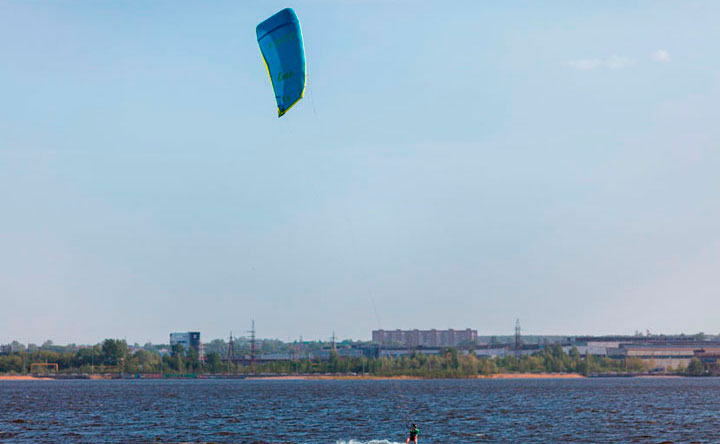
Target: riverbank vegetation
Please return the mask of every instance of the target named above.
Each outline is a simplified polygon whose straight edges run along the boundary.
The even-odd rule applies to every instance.
[[[207,354],[205,362],[201,364],[198,354],[194,349],[186,350],[181,346],[175,346],[167,353],[162,354],[154,350],[140,349],[131,352],[124,340],[107,339],[101,344],[69,351],[56,351],[45,348],[38,348],[32,351],[20,351],[0,356],[0,374],[22,374],[31,372],[31,363],[58,363],[59,373],[122,373],[126,374],[145,373],[180,374],[199,373],[270,374],[359,374],[382,377],[405,376],[428,378],[458,378],[505,373],[575,373],[584,375],[628,373],[633,374],[649,372],[655,366],[637,358],[629,358],[622,360],[591,356],[583,357],[575,347],[566,354],[560,345],[549,346],[531,355],[515,356],[511,351],[504,357],[487,358],[449,348],[444,353],[431,355],[415,353],[399,357],[340,357],[337,352],[330,350],[328,359],[322,360],[300,359],[250,363],[230,362],[222,359],[220,353],[213,351]],[[703,374],[702,364],[698,360],[686,368],[675,369],[673,373],[698,376]],[[46,370],[34,366],[33,372],[42,372]]]

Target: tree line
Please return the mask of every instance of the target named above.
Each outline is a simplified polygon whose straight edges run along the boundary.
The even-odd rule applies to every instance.
[[[478,357],[472,352],[463,354],[454,348],[446,348],[443,353],[430,355],[417,352],[398,357],[373,356],[341,357],[332,349],[328,359],[320,360],[303,359],[275,361],[244,365],[223,360],[221,354],[216,351],[209,352],[204,363],[200,362],[197,352],[193,347],[186,351],[182,345],[174,345],[169,353],[162,355],[154,350],[139,349],[131,352],[125,340],[107,339],[100,344],[71,351],[56,351],[39,348],[29,351],[14,352],[0,357],[0,373],[29,373],[32,363],[57,363],[61,373],[122,373],[126,374],[143,373],[185,374],[190,373],[225,373],[248,374],[258,373],[281,374],[321,374],[325,373],[362,374],[377,376],[410,376],[428,378],[457,378],[500,373],[577,373],[586,375],[608,373],[641,373],[652,370],[653,365],[634,357],[619,360],[589,355],[584,357],[574,347],[567,354],[557,343],[531,355],[516,356],[512,354],[497,358]],[[674,369],[679,374],[702,375],[704,370],[701,362],[694,357],[688,368]]]

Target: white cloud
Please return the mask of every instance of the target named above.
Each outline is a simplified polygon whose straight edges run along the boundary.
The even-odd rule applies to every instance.
[[[634,61],[629,58],[616,55],[613,55],[607,58],[581,59],[567,62],[567,65],[578,70],[592,70],[600,68],[605,68],[615,70],[621,69],[633,65]]]
[[[671,61],[672,60],[670,55],[668,51],[664,50],[657,50],[653,52],[652,52],[650,56],[651,59],[656,62],[667,63]]]

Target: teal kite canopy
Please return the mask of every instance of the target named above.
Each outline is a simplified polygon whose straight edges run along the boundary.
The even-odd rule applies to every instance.
[[[256,29],[258,43],[272,83],[278,108],[278,117],[282,116],[303,97],[306,81],[306,75],[305,58],[302,34],[299,21],[293,9],[287,8],[280,11],[258,25]]]

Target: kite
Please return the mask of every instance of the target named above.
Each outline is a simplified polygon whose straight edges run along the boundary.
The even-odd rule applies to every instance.
[[[282,116],[303,97],[306,83],[306,66],[302,34],[299,21],[293,9],[285,8],[258,25],[256,29],[257,40],[269,75],[271,80],[278,108],[278,117]]]

